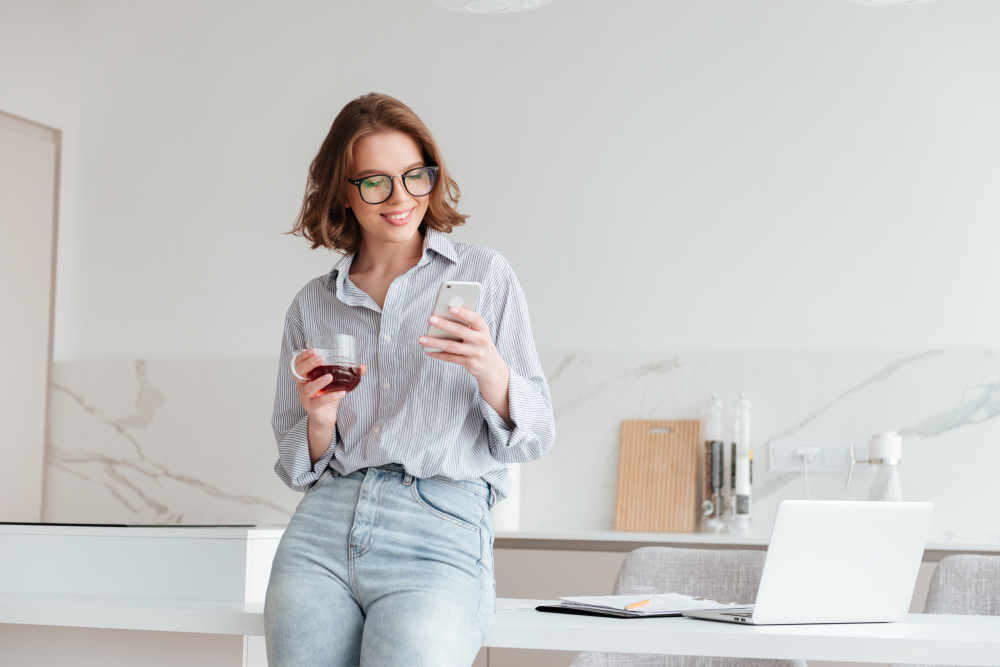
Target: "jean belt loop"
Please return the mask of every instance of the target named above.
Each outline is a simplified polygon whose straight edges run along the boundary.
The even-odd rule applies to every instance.
[[[408,486],[411,484],[412,476],[408,473],[407,472],[404,476],[403,484]]]

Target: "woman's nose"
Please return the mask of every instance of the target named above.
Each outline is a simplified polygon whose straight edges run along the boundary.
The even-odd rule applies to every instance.
[[[394,180],[392,194],[389,201],[404,201],[410,198],[409,194],[406,190],[403,181],[404,176],[401,175],[394,177]]]

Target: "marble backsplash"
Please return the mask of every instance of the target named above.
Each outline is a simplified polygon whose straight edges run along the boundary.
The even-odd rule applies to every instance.
[[[1000,454],[1000,357],[993,351],[946,351],[908,352],[737,351],[651,354],[542,355],[551,390],[557,426],[557,443],[542,460],[522,466],[521,525],[524,530],[612,529],[616,490],[619,430],[622,419],[697,419],[702,401],[713,392],[729,399],[744,391],[754,403],[752,438],[754,446],[754,532],[767,535],[779,500],[805,497],[802,474],[767,470],[767,443],[773,439],[864,440],[877,431],[898,430],[904,434],[903,478],[910,499],[935,501],[934,537],[974,541],[1000,541],[1000,518],[991,511]],[[286,488],[271,471],[277,452],[269,425],[276,365],[272,360],[59,361],[53,367],[43,513],[47,522],[186,524],[283,524],[291,515],[300,496]],[[860,498],[862,482],[844,493],[844,474],[810,474],[812,498]]]
[[[936,538],[976,541],[1000,541],[1000,517],[992,512],[1000,450],[1000,356],[991,351],[907,352],[702,352],[673,355],[569,355],[545,359],[557,423],[557,444],[544,459],[524,467],[522,485],[522,528],[528,530],[609,529],[613,526],[620,424],[622,419],[698,419],[703,400],[714,392],[728,399],[745,392],[754,404],[751,435],[754,451],[754,533],[768,535],[779,500],[806,497],[802,473],[768,471],[766,443],[779,439],[817,440],[867,440],[872,434],[895,429],[904,435],[902,475],[909,500],[932,500],[936,506],[933,531]],[[859,470],[858,480],[846,494],[844,473],[810,473],[811,497],[818,499],[862,499],[865,473]]]
[[[271,470],[277,454],[270,426],[276,364],[259,361],[67,361],[53,365],[42,519],[49,522],[184,524],[284,524],[291,516],[300,496],[283,485]]]

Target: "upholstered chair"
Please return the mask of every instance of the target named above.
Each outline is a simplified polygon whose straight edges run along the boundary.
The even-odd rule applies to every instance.
[[[932,614],[965,615],[980,615],[995,616],[1000,615],[1000,556],[984,555],[956,555],[942,559],[932,575],[927,599],[923,613]],[[891,667],[908,667],[901,665],[894,665]]]

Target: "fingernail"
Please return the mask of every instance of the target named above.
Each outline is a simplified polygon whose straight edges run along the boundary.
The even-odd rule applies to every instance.
[[[418,340],[419,343],[424,344],[427,342],[427,338],[425,337],[419,337]]]
[[[430,318],[430,323],[434,324],[438,323],[438,318],[434,316],[433,316],[431,317]]]
[[[452,314],[457,314],[459,313],[459,309],[457,307],[453,307],[449,309],[449,312]]]

